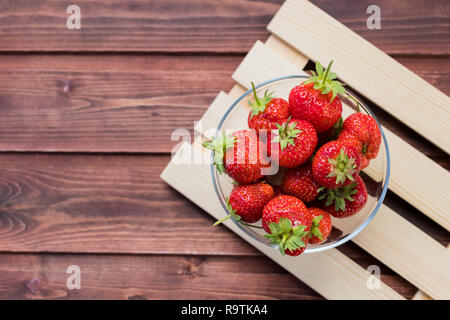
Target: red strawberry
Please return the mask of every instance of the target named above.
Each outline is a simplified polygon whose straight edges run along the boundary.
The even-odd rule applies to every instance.
[[[362,160],[362,168],[365,168],[369,164],[370,160],[376,158],[381,142],[381,133],[376,121],[372,116],[361,113],[354,113],[344,120],[342,132],[337,140],[351,140],[352,136],[360,142],[355,144],[360,152]]]
[[[230,213],[227,217],[216,222],[214,226],[219,224],[233,216],[238,220],[241,220],[248,223],[252,223],[261,219],[263,210],[266,204],[275,196],[273,187],[266,183],[261,182],[245,185],[238,185],[234,187],[227,202],[228,209]]]
[[[270,162],[262,163],[262,158],[266,153],[265,145],[259,141],[257,134],[254,131],[246,130],[235,131],[231,136],[221,136],[211,142],[204,142],[203,146],[214,151],[214,163],[220,173],[226,172],[231,177],[239,183],[244,184],[255,182],[263,177],[260,169],[270,166]]]
[[[352,183],[358,175],[360,171],[360,156],[358,150],[352,145],[344,143],[340,141],[331,141],[322,146],[315,154],[312,165],[312,170],[314,178],[321,186],[332,189],[348,185]]]
[[[332,220],[330,214],[323,210],[319,208],[311,207],[309,210],[313,218],[312,221],[312,225],[310,235],[310,237],[308,241],[310,244],[314,244],[322,242],[327,239],[332,229]]]
[[[322,200],[324,210],[326,211],[336,218],[342,218],[352,216],[361,210],[365,205],[367,201],[367,191],[363,180],[358,176],[352,184],[347,186],[335,189],[328,189],[318,198]]]
[[[264,235],[271,240],[271,244],[275,244],[279,246],[279,250],[283,254],[294,256],[300,255],[306,248],[312,221],[312,217],[308,210],[302,201],[292,196],[283,195],[274,198],[264,207],[262,219],[262,224],[265,231],[270,234]]]
[[[361,166],[361,170],[365,168],[369,165],[370,161],[362,152],[362,144],[360,140],[356,137],[353,135],[346,132],[342,132],[338,137],[338,141],[352,146],[357,150],[359,151]]]
[[[333,61],[331,61],[328,67],[324,72],[322,65],[316,61],[316,68],[317,74],[313,71],[313,76],[298,86],[294,87],[291,91],[289,97],[290,112],[294,119],[301,119],[309,121],[314,127],[318,133],[324,132],[331,128],[339,119],[342,113],[342,105],[340,100],[337,96],[338,92],[345,95],[346,91],[340,82],[335,80],[338,76],[330,70]]]
[[[259,98],[256,93],[256,89],[252,81],[253,95],[254,93],[254,102],[248,101],[249,105],[252,109],[249,114],[248,120],[248,124],[249,128],[254,129],[258,132],[261,130],[266,130],[268,134],[272,129],[277,129],[276,124],[279,123],[284,123],[290,115],[289,112],[289,103],[285,100],[281,98],[272,98],[273,92],[268,94],[266,90],[263,98]]]
[[[279,161],[279,165],[287,168],[291,168],[299,166],[307,161],[313,153],[317,145],[317,134],[313,127],[309,122],[302,120],[293,120],[289,119],[281,125],[277,124],[278,129],[278,133],[272,136],[271,144],[268,147],[271,158]],[[275,145],[276,149],[274,151],[273,149]]]
[[[311,163],[309,161],[303,165],[299,167],[288,169],[283,178],[281,186],[283,193],[294,196],[298,198],[304,202],[310,202],[316,199],[318,195],[318,190],[320,186],[313,178]]]

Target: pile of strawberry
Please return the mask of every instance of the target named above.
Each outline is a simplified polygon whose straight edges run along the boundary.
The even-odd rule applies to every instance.
[[[289,101],[274,97],[272,93],[265,92],[264,97],[258,97],[253,83],[254,100],[248,102],[252,109],[248,117],[249,130],[239,130],[228,136],[224,135],[210,142],[205,142],[204,146],[214,151],[214,162],[220,173],[225,172],[236,182],[227,201],[230,214],[215,224],[216,225],[231,217],[248,226],[259,227],[251,224],[262,219],[262,228],[267,232],[266,237],[279,247],[281,253],[295,256],[301,254],[309,243],[318,243],[326,240],[332,229],[332,217],[343,218],[354,215],[366,205],[367,193],[365,185],[359,174],[377,156],[381,141],[381,134],[375,119],[368,115],[357,112],[342,120],[342,105],[338,94],[347,95],[346,91],[341,83],[336,80],[337,75],[330,71],[331,62],[325,71],[320,63],[316,63],[316,70],[310,78],[292,89],[289,95]],[[269,182],[271,177],[263,175],[263,170],[269,166],[271,162],[263,161],[268,156],[272,162],[277,161],[281,167],[288,168],[285,172],[280,184],[274,185]]]

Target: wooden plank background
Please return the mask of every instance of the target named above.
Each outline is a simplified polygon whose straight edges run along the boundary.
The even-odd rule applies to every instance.
[[[220,90],[228,91],[233,86],[231,75],[253,43],[270,35],[265,28],[283,1],[112,1],[78,1],[82,14],[82,30],[70,31],[65,28],[65,4],[59,1],[0,1],[0,247],[0,298],[160,298],[243,298],[296,299],[321,297],[225,228],[211,229],[212,218],[164,183],[158,176],[170,159],[170,151],[179,142],[170,140],[173,129],[185,128],[193,133],[194,121],[198,120]],[[366,9],[370,1],[345,1],[312,1],[317,5],[449,96],[450,92],[449,4],[443,0],[434,1],[432,7],[425,1],[378,2],[382,15],[382,30],[366,29]],[[373,107],[385,126],[446,169],[450,169],[448,155],[380,109]],[[380,264],[383,281],[408,299],[415,294],[416,288],[351,242],[338,248],[363,267]],[[386,204],[445,246],[450,240],[449,233],[393,193],[388,192]],[[65,286],[65,269],[72,264],[80,264],[84,277],[81,291],[69,291]],[[244,284],[236,289],[236,282]]]

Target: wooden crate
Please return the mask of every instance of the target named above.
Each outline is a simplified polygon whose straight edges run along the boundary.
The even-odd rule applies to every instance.
[[[237,83],[229,93],[220,92],[202,119],[202,125],[195,128],[201,134],[192,145],[184,144],[161,175],[164,180],[215,218],[221,218],[224,214],[213,188],[208,164],[190,164],[192,157],[208,157],[209,152],[200,146],[204,129],[216,128],[225,111],[249,86],[251,80],[260,82],[288,74],[301,74],[308,61],[335,61],[334,68],[344,81],[363,95],[447,152],[450,150],[450,133],[449,122],[450,99],[445,95],[309,2],[287,0],[267,28],[273,33],[265,43],[257,41],[232,77]],[[444,247],[386,205],[382,205],[374,220],[353,241],[421,290],[414,298],[450,299],[450,254]],[[253,240],[234,225],[231,220],[224,224],[276,262],[328,299],[400,299],[404,298],[383,282],[380,289],[370,290],[367,286],[368,272],[336,249],[314,254],[308,254],[293,258],[280,256],[278,252]],[[391,181],[388,188],[446,229],[450,231],[450,218],[446,209],[450,204],[450,181],[448,172],[392,132],[384,128],[391,152]]]

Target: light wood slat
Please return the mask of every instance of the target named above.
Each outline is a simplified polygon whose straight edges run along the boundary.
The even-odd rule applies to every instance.
[[[330,60],[334,60],[333,69],[343,81],[350,85],[375,103],[450,154],[450,98],[440,91],[400,64],[383,52],[333,18],[316,6],[305,0],[287,0],[280,9],[268,26],[269,31],[276,35],[313,60],[327,64]]]
[[[413,295],[412,300],[432,300],[432,298],[422,291],[420,290],[418,290],[414,296]],[[450,245],[446,248],[449,249],[450,249]]]
[[[332,249],[326,252],[313,254],[308,254],[297,257],[281,256],[279,252],[252,239],[236,226],[232,221],[228,220],[224,224],[255,247],[327,299],[405,299],[386,284],[381,283],[381,288],[376,290],[369,290],[366,285],[369,273],[336,249]],[[219,202],[212,185],[209,165],[205,163],[201,164],[188,164],[196,153],[198,158],[203,157],[208,158],[211,153],[200,146],[198,139],[192,146],[186,143],[179,149],[176,155],[160,176],[164,180],[181,193],[217,219],[222,217],[225,213]],[[229,107],[229,99],[221,99],[217,98],[215,102],[217,110]]]
[[[206,111],[203,115],[199,122],[195,125],[194,130],[210,139],[214,138],[214,133],[210,130],[206,132],[206,129],[216,128],[220,121],[222,117],[224,112],[232,105],[233,99],[229,98],[225,92],[221,91],[217,96],[210,107]],[[211,106],[219,105],[220,103],[222,109],[217,110]],[[225,100],[227,105],[222,107]],[[239,88],[235,89],[239,91]]]
[[[450,294],[450,255],[444,247],[386,206],[382,205],[376,217],[360,235],[354,239],[356,243],[397,272],[409,281],[436,299],[446,299]],[[233,79],[243,86],[248,87],[251,80],[265,81],[282,75],[299,73],[301,71],[260,42],[257,42],[233,75]],[[402,149],[411,150],[411,154],[418,153],[415,157],[406,159],[405,166],[409,166],[409,170],[413,171],[418,176],[423,176],[420,182],[421,198],[424,193],[424,185],[429,185],[430,173],[428,169],[425,173],[418,168],[433,168],[433,162],[424,156],[419,158],[420,153],[398,138],[391,143],[391,153],[401,152]],[[429,192],[431,196],[439,191],[441,184],[436,184]],[[443,172],[436,176],[442,180],[448,173],[442,169]],[[402,178],[401,172],[397,170],[397,175],[391,178]],[[423,158],[428,159],[430,163],[420,163]],[[419,162],[420,167],[416,168],[416,158]],[[399,161],[402,157],[393,159]],[[404,180],[408,186],[409,180]]]
[[[294,48],[290,46],[290,45],[274,35],[270,35],[266,41],[265,44],[270,47],[274,47],[279,48],[283,57],[294,65],[301,69],[305,67],[309,60],[309,58],[301,54]]]
[[[391,157],[391,175],[389,188],[409,203],[448,230],[450,230],[450,216],[447,211],[450,206],[450,173],[389,130],[383,127],[389,145]],[[233,75],[233,79],[247,89],[250,85],[250,81],[261,82],[289,74],[307,74],[279,55],[277,46],[270,48],[266,45],[257,41]],[[375,175],[376,169],[369,167],[364,171],[370,175]],[[292,53],[288,57],[292,59]],[[281,49],[281,54],[285,51]]]
[[[433,299],[422,291],[419,290],[412,298],[411,300],[433,300]]]

